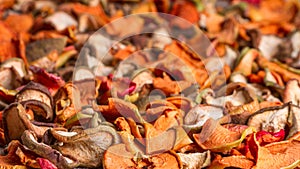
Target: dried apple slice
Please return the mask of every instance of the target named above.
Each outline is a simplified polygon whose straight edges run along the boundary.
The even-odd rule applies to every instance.
[[[293,79],[289,81],[288,81],[285,87],[283,98],[283,102],[286,103],[290,102],[291,101],[294,105],[298,105],[299,107],[300,101],[300,97],[299,99],[300,93],[300,89],[298,80]]]
[[[235,125],[239,127],[236,127],[237,131],[232,131],[222,126],[217,122],[212,119],[208,119],[203,126],[202,129],[201,133],[197,134],[193,134],[193,136],[197,144],[202,148],[206,150],[210,150],[213,152],[225,152],[232,149],[233,147],[237,147],[244,139],[247,135],[251,134],[254,130],[254,128],[248,127],[246,130],[244,127],[240,127],[237,125]]]
[[[131,118],[135,121],[140,123],[144,123],[145,121],[141,116],[136,105],[118,98],[109,98],[108,101],[109,102],[108,106],[104,105],[97,106],[102,114],[105,118],[109,120],[113,120],[122,115],[123,116],[127,118]]]
[[[288,119],[288,122],[287,122],[289,126],[289,133],[287,137],[288,138],[292,137],[294,135],[299,132],[300,132],[300,107],[293,105],[291,105]]]
[[[280,168],[291,169],[297,167],[300,163],[300,142],[299,140],[295,140],[291,139],[293,140],[289,140],[278,142],[272,143],[262,147],[258,145],[260,144],[255,140],[255,142],[256,146],[251,147],[253,148],[252,152],[255,153],[256,160],[256,164],[254,168]]]
[[[80,164],[79,162],[75,160],[64,156],[58,151],[47,145],[43,143],[39,143],[33,132],[26,130],[22,135],[22,143],[27,147],[33,151],[33,152],[42,157],[47,159],[57,166],[59,168],[74,168],[79,166]]]
[[[170,151],[163,153],[151,156],[146,156],[138,157],[138,159],[134,159],[136,158],[134,157],[138,155],[133,154],[127,150],[125,144],[117,144],[110,147],[105,151],[103,161],[103,168],[105,169],[126,168],[143,168],[164,169],[177,169],[182,168],[182,164],[178,155],[174,152]]]
[[[103,154],[106,149],[110,146],[114,144],[120,143],[120,139],[118,134],[116,133],[115,129],[107,125],[100,125],[95,128],[91,128],[84,130],[76,130],[69,132],[62,131],[53,129],[50,129],[50,133],[48,140],[53,140],[52,147],[60,152],[64,156],[74,159],[83,167],[97,167],[101,166]],[[62,142],[64,144],[59,144]]]
[[[26,111],[22,105],[18,103],[13,103],[8,107],[4,110],[3,117],[3,124],[5,136],[5,138],[8,144],[11,140],[20,140],[20,139],[22,135],[25,130],[30,130],[34,132],[40,139],[49,127],[39,127],[31,123],[26,113]]]
[[[183,167],[183,168],[190,169],[197,169],[207,167],[211,164],[211,155],[210,151],[205,151],[207,152],[199,153],[187,153],[189,154],[181,153],[177,153],[182,163]]]
[[[203,124],[210,118],[214,118],[212,119],[217,120],[223,117],[224,117],[224,111],[222,107],[220,107],[209,105],[205,105],[199,104],[191,109],[186,115],[184,119],[184,126],[188,128],[194,129],[194,128],[203,126]]]
[[[148,158],[148,161],[152,164],[148,166],[149,168],[158,169],[170,169],[170,168],[174,169],[178,169],[182,168],[182,164],[179,157],[176,153],[172,151],[168,151],[168,152],[152,156]]]
[[[108,148],[105,152],[103,156],[103,168],[106,169],[125,168],[136,167],[136,165],[134,161],[132,159],[134,155],[129,151],[126,148],[125,144],[117,144]]]
[[[249,76],[251,74],[252,70],[252,64],[256,58],[259,54],[257,50],[252,49],[252,50],[247,51],[247,53],[243,57],[235,69],[234,72],[239,72],[243,74],[245,76]]]
[[[184,112],[188,112],[193,106],[193,104],[192,100],[188,99],[190,98],[185,97],[173,96],[174,97],[170,97],[166,98],[166,101],[170,102],[175,105],[178,109],[182,109]]]
[[[60,88],[54,97],[55,109],[56,116],[55,118],[55,122],[61,123],[63,124],[69,119],[77,113],[79,109],[79,107],[75,107],[79,105],[80,105],[79,101],[80,94],[77,87],[73,84],[72,83],[68,83],[66,84]]]
[[[3,86],[4,88],[12,90],[17,88],[21,86],[21,78],[17,71],[16,71],[14,67],[8,67],[10,68],[5,67],[1,67],[0,70],[0,86]]]
[[[271,132],[276,132],[280,130],[281,129],[285,129],[285,127],[287,124],[288,117],[289,115],[290,103],[288,103],[281,106],[268,107],[263,109],[261,109],[253,114],[248,120],[248,125],[253,127],[258,131],[263,130]]]
[[[145,130],[145,138],[146,136],[145,142],[146,150],[146,154],[152,154],[161,153],[172,149],[175,144],[176,138],[176,131],[172,129],[168,130],[161,130],[157,129],[153,126],[150,124],[146,123],[144,124]]]
[[[1,101],[3,101],[5,103],[10,103],[14,102],[15,98],[15,94],[16,96],[17,92],[16,90],[10,90],[6,89],[1,86],[0,87],[0,97]]]
[[[19,157],[16,153],[20,145],[19,141],[13,140],[15,141],[10,142],[7,148],[5,149],[8,151],[7,155],[3,156],[0,156],[0,163],[1,167],[9,169],[13,169],[15,168],[22,169],[26,169],[27,167],[22,164]]]
[[[53,102],[52,97],[47,88],[40,84],[30,81],[21,91],[20,90],[16,96],[16,101],[22,104],[25,108],[29,108],[33,111],[35,115],[35,119],[38,121],[45,121],[50,122],[52,121],[54,116],[53,113]]]
[[[8,68],[9,68],[13,67],[21,78],[23,78],[27,73],[27,72],[25,68],[25,64],[23,60],[19,58],[12,58],[7,60],[1,64],[1,67]]]
[[[214,159],[212,163],[209,167],[209,169],[224,169],[230,167],[238,168],[249,169],[253,167],[254,163],[254,162],[248,159],[244,156],[234,156],[222,157],[219,155],[217,155],[215,159]]]

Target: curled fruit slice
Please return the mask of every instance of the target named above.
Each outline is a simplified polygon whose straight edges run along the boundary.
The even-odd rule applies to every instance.
[[[231,128],[236,128],[232,131],[222,126],[217,122],[209,118],[203,126],[201,133],[197,134],[194,134],[193,136],[197,144],[202,148],[206,150],[210,150],[214,152],[225,152],[232,149],[233,147],[237,147],[244,139],[246,136],[254,131],[254,128],[248,127],[246,130],[245,128],[241,126],[233,127]]]
[[[15,139],[20,140],[20,139],[22,135],[25,130],[30,130],[34,132],[37,136],[39,138],[41,138],[46,130],[49,128],[47,127],[40,127],[33,124],[31,122],[28,117],[26,113],[26,111],[22,105],[18,103],[13,103],[8,107],[4,110],[3,117],[3,122],[5,137],[6,141],[8,142]]]
[[[33,82],[29,82],[23,89],[17,93],[16,97],[16,101],[22,104],[26,108],[27,108],[31,109],[34,113],[35,117],[34,118],[38,121],[44,121],[51,122],[53,119],[53,109],[52,111],[53,106],[53,102],[52,97],[50,93],[47,88],[42,85],[38,83]]]
[[[58,150],[62,155],[73,159],[79,163],[83,167],[97,167],[101,166],[102,162],[102,157],[105,150],[111,145],[119,143],[120,139],[115,130],[111,127],[107,125],[100,125],[95,128],[91,128],[84,130],[78,129],[70,132],[66,132],[53,129],[50,129],[49,133],[47,140],[52,140],[53,143],[51,145],[54,149]]]
[[[289,168],[293,168],[297,167],[300,163],[300,142],[299,140],[295,140],[291,139],[293,140],[289,140],[278,142],[272,143],[265,146],[261,147],[257,141],[255,141],[256,146],[253,146],[253,148],[256,148],[256,151],[254,150],[256,154],[256,164],[255,168],[259,169],[262,168],[284,168],[288,169]]]
[[[289,114],[290,104],[288,103],[281,106],[267,107],[268,108],[261,109],[253,114],[248,120],[248,125],[253,127],[258,131],[263,130],[271,132],[277,132],[281,129],[284,129],[287,123],[288,118]]]
[[[199,153],[191,153],[187,154],[183,153],[177,153],[178,157],[179,156],[183,166],[183,168],[188,169],[197,169],[206,167],[210,165],[211,163],[211,155],[210,151],[205,151],[207,152]]]
[[[54,97],[55,103],[55,112],[56,114],[55,121],[59,123],[64,123],[70,118],[76,114],[77,112],[75,105],[79,105],[80,103],[80,99],[79,101],[80,94],[77,87],[71,83],[68,83],[61,88],[60,88]]]

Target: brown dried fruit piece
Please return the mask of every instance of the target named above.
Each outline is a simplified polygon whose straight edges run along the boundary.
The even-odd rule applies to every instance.
[[[7,153],[8,151],[7,155],[3,156],[0,156],[0,163],[1,167],[8,169],[16,169],[14,168],[23,169],[27,169],[27,167],[22,164],[19,157],[16,153],[20,145],[21,144],[17,141],[15,140],[11,142],[10,143],[6,149]]]
[[[69,132],[66,132],[53,129],[50,130],[48,140],[52,140],[54,142],[50,145],[55,149],[58,150],[62,155],[75,160],[83,167],[97,167],[101,166],[102,162],[102,157],[105,150],[110,146],[119,143],[120,139],[115,130],[115,129],[110,126],[106,125],[100,125],[95,128],[91,128],[83,130],[80,129]],[[58,144],[62,141],[62,145]]]
[[[8,143],[12,140],[20,140],[20,139],[22,135],[25,130],[30,130],[34,132],[40,139],[49,127],[40,127],[35,125],[31,123],[26,112],[26,111],[22,105],[18,103],[13,103],[8,107],[4,110],[3,117],[3,124],[5,135],[6,142]]]
[[[50,93],[46,87],[38,83],[33,82],[31,81],[20,91],[17,93],[16,98],[16,102],[18,102],[22,104],[27,109],[31,109],[34,113],[35,117],[35,120],[39,121],[43,121],[50,122],[52,121],[54,117],[53,110],[53,101],[52,97]]]
[[[54,97],[55,107],[55,114],[56,112],[55,122],[57,122],[63,124],[70,118],[76,114],[80,108],[75,106],[79,106],[80,105],[79,101],[80,94],[77,87],[72,83],[67,83],[62,87],[60,88]]]

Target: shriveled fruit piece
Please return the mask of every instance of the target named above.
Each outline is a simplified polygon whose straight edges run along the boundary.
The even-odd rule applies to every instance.
[[[254,130],[254,129],[250,127],[246,128],[245,127],[236,125],[237,126],[235,129],[231,130],[226,128],[222,126],[217,122],[212,119],[210,119],[206,121],[206,122],[203,126],[201,133],[197,134],[194,134],[193,136],[197,144],[202,148],[206,150],[210,150],[214,152],[225,152],[232,149],[233,147],[237,147],[244,139],[247,135],[251,134]]]
[[[117,144],[108,148],[105,152],[103,156],[103,168],[106,169],[113,169],[118,168],[123,169],[132,167],[132,168],[136,167],[136,163],[131,159],[135,156],[129,152],[126,148],[125,144]]]
[[[267,107],[268,108],[261,109],[253,114],[248,120],[248,125],[253,127],[256,128],[257,131],[263,130],[271,132],[277,132],[281,129],[284,129],[287,124],[287,122],[289,114],[289,110],[290,104],[288,103],[281,106]]]
[[[39,143],[33,132],[27,130],[23,132],[22,139],[22,143],[38,155],[49,160],[55,165],[59,168],[72,168],[77,167],[81,164],[79,162],[75,160],[64,156],[58,151],[54,149],[50,146],[46,144],[42,143]]]
[[[205,151],[207,152],[199,153],[187,153],[189,154],[181,153],[177,153],[178,157],[179,156],[182,163],[184,169],[198,169],[206,167],[210,165],[211,163],[211,155],[210,151]]]
[[[21,164],[19,157],[16,155],[16,151],[17,151],[19,145],[20,145],[18,141],[12,141],[8,146],[6,149],[8,152],[8,154],[4,156],[0,156],[0,166],[7,169],[12,169],[16,168],[21,169],[26,169],[27,167]]]
[[[95,128],[89,128],[85,130],[78,129],[70,132],[66,132],[54,129],[50,129],[49,137],[46,139],[54,141],[51,145],[54,149],[58,150],[62,155],[73,159],[79,163],[83,167],[97,167],[101,166],[103,154],[106,149],[111,145],[119,143],[120,139],[115,130],[115,129],[107,125],[100,125]]]
[[[3,124],[5,136],[6,141],[9,142],[12,140],[20,140],[22,135],[25,130],[30,130],[34,132],[40,139],[49,127],[40,127],[33,124],[31,122],[28,117],[26,113],[26,111],[22,105],[18,103],[13,103],[8,107],[4,110],[3,117]]]
[[[215,159],[214,159],[212,163],[209,167],[209,169],[223,169],[228,167],[241,168],[246,169],[250,169],[254,164],[254,162],[248,159],[244,156],[234,156],[222,157],[219,155],[217,155]]]
[[[33,111],[35,116],[35,120],[39,121],[43,121],[50,122],[52,121],[54,117],[53,112],[53,101],[52,97],[50,93],[46,87],[38,83],[33,82],[31,81],[20,91],[17,93],[16,97],[16,101],[22,104],[25,108],[29,108]]]
[[[251,146],[252,150],[250,149],[256,158],[255,157],[256,162],[255,169],[272,168],[294,168],[300,164],[300,141],[292,139],[290,140],[272,143],[265,146],[259,146],[259,143],[255,140],[254,142],[255,146]]]
[[[56,114],[55,121],[56,122],[64,124],[67,120],[76,114],[79,109],[79,106],[77,109],[76,105],[80,105],[80,101],[79,96],[80,98],[79,92],[77,87],[71,83],[67,83],[62,87],[60,88],[54,97],[55,111]]]
[[[143,168],[164,169],[177,169],[182,168],[182,165],[179,156],[174,152],[170,151],[163,153],[151,156],[141,156],[136,159],[135,158],[136,155],[129,152],[126,148],[125,144],[117,144],[110,147],[105,151],[103,161],[103,168],[106,169],[113,169],[118,168],[122,169],[133,168]]]

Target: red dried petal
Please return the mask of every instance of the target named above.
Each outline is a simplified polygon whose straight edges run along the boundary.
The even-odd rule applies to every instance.
[[[34,81],[35,81],[47,87],[51,94],[54,94],[60,87],[64,86],[65,82],[62,78],[53,74],[49,73],[45,70],[41,68],[34,66],[30,66],[30,70],[33,72],[34,76]]]
[[[37,160],[41,168],[42,169],[58,169],[55,165],[48,160],[44,158],[37,158]]]

